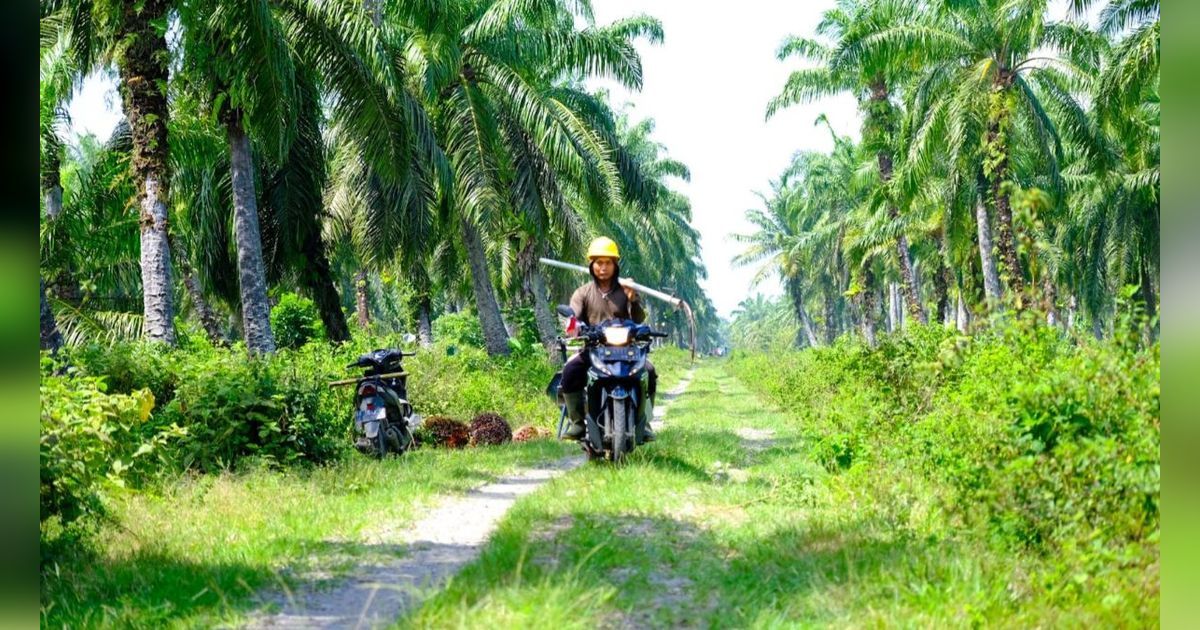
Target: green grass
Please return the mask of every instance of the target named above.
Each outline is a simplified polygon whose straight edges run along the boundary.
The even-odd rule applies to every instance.
[[[858,467],[834,474],[810,459],[794,420],[768,407],[714,361],[701,362],[687,394],[670,409],[658,443],[638,450],[625,468],[590,465],[559,478],[515,505],[480,557],[439,594],[398,622],[397,627],[547,628],[612,626],[661,627],[808,627],[1117,626],[1152,626],[1158,607],[1133,584],[1119,592],[1093,592],[1085,581],[1057,575],[1053,559],[1019,555],[957,532],[939,516],[937,490],[914,478],[862,479]],[[746,428],[773,430],[772,442],[757,451],[734,432]]]
[[[1014,550],[947,516],[945,488],[900,461],[860,454],[873,464],[826,467],[817,461],[799,410],[779,411],[732,375],[727,361],[701,360],[687,394],[671,403],[657,443],[638,449],[622,468],[596,462],[561,476],[514,504],[476,562],[395,624],[403,628],[782,627],[1155,626],[1158,612],[1157,575],[1123,568],[1116,560],[1091,576],[1049,554]],[[235,621],[247,612],[258,589],[316,574],[338,575],[375,554],[396,552],[373,542],[413,521],[435,496],[463,491],[510,470],[574,452],[573,445],[547,441],[457,452],[421,451],[382,464],[359,458],[308,472],[257,471],[180,480],[157,494],[131,493],[113,502],[113,520],[88,536],[89,545],[66,552],[43,575],[43,626],[195,627]],[[663,392],[675,386],[690,367],[685,352],[656,352]],[[835,396],[828,405],[849,404]]]
[[[256,471],[188,477],[166,485],[158,492],[130,492],[111,499],[111,519],[78,536],[63,536],[51,543],[43,574],[41,625],[51,627],[199,627],[235,618],[251,605],[257,588],[294,584],[301,576],[338,576],[373,554],[392,553],[387,546],[375,543],[420,517],[422,510],[435,496],[464,491],[517,468],[560,457],[572,450],[565,444],[542,440],[528,443],[454,451],[420,450],[381,462],[356,456],[337,464],[312,470]]]

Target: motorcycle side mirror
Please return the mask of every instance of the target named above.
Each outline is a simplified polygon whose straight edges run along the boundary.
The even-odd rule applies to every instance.
[[[571,318],[576,315],[574,311],[570,306],[561,304],[556,307],[557,313],[562,316],[567,318]]]
[[[402,338],[404,343],[411,343],[416,340],[416,336],[411,333],[405,333]]]

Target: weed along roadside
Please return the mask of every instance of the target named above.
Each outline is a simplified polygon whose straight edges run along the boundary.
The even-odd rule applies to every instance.
[[[624,468],[579,468],[515,503],[480,556],[444,589],[398,622],[397,627],[553,628],[564,627],[731,627],[911,625],[929,627],[988,625],[1030,627],[1082,622],[1104,627],[1147,626],[1157,618],[1157,354],[1071,344],[1035,331],[999,333],[965,345],[948,332],[931,330],[888,338],[873,352],[854,346],[780,356],[737,354],[731,361],[704,361],[684,395],[671,408],[658,442],[635,453]],[[1079,433],[1059,433],[1060,447],[1034,456],[1057,471],[1054,475],[1021,476],[1023,436],[1041,405],[1071,404],[1070,400],[1092,400],[1088,420],[1121,438],[1126,468],[1118,478],[1102,466],[1063,466],[1065,457],[1095,457],[1116,445]],[[1059,484],[1053,494],[1078,506],[1057,514],[1043,503],[1046,484]],[[959,414],[977,433],[969,438],[946,426],[946,413]],[[974,487],[960,485],[970,466],[980,466]],[[939,354],[943,362],[938,377],[924,371]],[[1110,488],[1102,499],[1085,490],[1096,483]],[[1056,382],[1055,399],[1040,383]],[[927,441],[936,426],[942,443]]]

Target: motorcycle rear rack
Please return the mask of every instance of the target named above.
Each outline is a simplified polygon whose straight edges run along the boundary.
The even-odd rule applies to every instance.
[[[360,377],[335,381],[328,383],[331,388],[340,386],[353,385],[367,380],[398,377],[410,375],[404,371],[398,372],[374,375]]]

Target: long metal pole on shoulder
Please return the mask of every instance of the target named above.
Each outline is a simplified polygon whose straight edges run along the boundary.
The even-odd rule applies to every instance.
[[[688,318],[690,330],[692,359],[694,362],[696,347],[696,333],[694,317],[690,306],[683,300],[652,288],[640,284],[626,278],[619,278],[620,284],[669,303],[676,309],[683,309]],[[546,258],[539,258],[539,262],[549,266],[591,275],[587,267]]]

